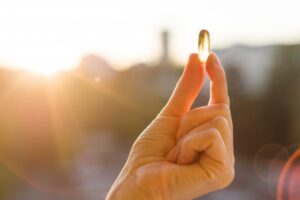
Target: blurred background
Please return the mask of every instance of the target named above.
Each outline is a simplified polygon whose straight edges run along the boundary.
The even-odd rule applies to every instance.
[[[191,52],[197,52],[197,39],[199,31],[204,28],[210,30],[212,47],[219,56],[227,73],[234,125],[236,161],[236,177],[232,185],[228,188],[202,198],[207,200],[228,199],[259,200],[276,199],[277,185],[281,169],[293,152],[300,146],[300,24],[299,1],[295,0],[240,1],[236,0],[186,1],[91,0],[65,1],[10,0],[0,2],[0,183],[0,199],[7,200],[90,200],[103,199],[127,158],[130,147],[135,139],[165,104],[175,85]],[[208,85],[207,82],[194,107],[208,104]]]

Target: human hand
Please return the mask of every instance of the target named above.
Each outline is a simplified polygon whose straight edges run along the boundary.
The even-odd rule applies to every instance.
[[[232,135],[232,124],[228,98],[225,73],[218,59],[215,54],[211,54],[208,59],[206,65],[206,70],[211,81],[211,89],[209,105],[190,110],[191,106],[202,87],[204,79],[204,65],[200,63],[199,59],[197,54],[192,54],[186,67],[169,101],[159,114],[137,139],[133,145],[127,161],[117,179],[113,185],[107,197],[108,200],[115,199],[170,199],[174,200],[191,199],[204,195],[208,193],[225,187],[230,184],[234,176],[234,161]]]

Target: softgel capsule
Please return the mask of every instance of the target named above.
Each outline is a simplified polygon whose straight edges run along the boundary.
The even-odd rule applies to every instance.
[[[204,29],[200,31],[198,41],[198,50],[199,58],[202,63],[206,63],[208,57],[210,53],[210,36],[208,31]]]

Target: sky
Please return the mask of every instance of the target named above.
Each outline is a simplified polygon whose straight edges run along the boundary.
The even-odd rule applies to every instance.
[[[58,70],[67,70],[76,66],[84,55],[92,53],[100,56],[117,69],[121,69],[140,62],[153,62],[159,58],[161,51],[160,32],[165,29],[170,32],[170,49],[173,60],[179,63],[184,63],[190,53],[197,51],[197,39],[199,30],[205,28],[210,31],[212,48],[225,48],[237,44],[243,44],[256,46],[274,44],[290,44],[300,42],[300,0],[253,0],[249,1],[235,0],[196,0],[192,1],[162,0],[71,0],[53,0],[49,1],[33,0],[0,0],[0,66],[7,66],[32,70],[52,72]]]

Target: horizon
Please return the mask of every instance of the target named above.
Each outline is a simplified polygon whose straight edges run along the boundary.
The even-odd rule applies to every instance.
[[[210,31],[213,49],[221,49],[240,44],[255,46],[262,46],[274,44],[295,44],[300,42],[300,25],[296,20],[300,18],[300,14],[297,9],[300,2],[293,0],[287,2],[275,1],[263,1],[256,0],[249,2],[241,2],[237,0],[232,0],[224,2],[216,0],[206,1],[174,2],[170,0],[161,2],[157,0],[145,3],[135,0],[123,1],[111,0],[113,1],[81,0],[75,2],[68,0],[62,1],[56,0],[49,2],[40,2],[36,0],[29,0],[20,2],[14,0],[3,2],[0,8],[0,25],[3,29],[0,35],[0,65],[9,66],[37,71],[50,71],[73,69],[84,55],[93,54],[101,56],[117,69],[125,68],[141,62],[148,63],[158,60],[161,54],[159,34],[161,30],[167,30],[171,33],[170,38],[170,55],[176,63],[184,63],[190,53],[197,51],[197,41],[199,30],[204,28]]]
[[[147,62],[139,61],[130,64],[126,66],[121,66],[115,65],[109,60],[103,56],[99,54],[91,52],[82,55],[77,58],[77,64],[72,67],[73,68],[58,70],[57,72],[65,72],[76,70],[80,66],[80,62],[88,56],[95,56],[106,63],[107,65],[108,66],[114,70],[119,71],[127,70],[131,68],[136,65],[143,64],[145,64],[151,67],[159,65],[162,55],[152,59]],[[265,48],[270,47],[291,46],[295,46],[300,45],[300,42],[296,43],[276,43],[260,45],[254,45],[243,43],[232,44],[232,45],[226,47],[220,48],[213,48],[212,50],[213,52],[224,51],[234,48],[238,47],[249,48]],[[41,72],[37,71],[33,71],[30,69],[24,68],[21,66],[5,65],[0,61],[0,69],[16,71],[33,72],[37,74],[41,73],[42,74],[48,74]],[[172,54],[169,58],[172,64],[172,65],[182,67],[185,65],[184,61],[181,62],[177,60],[173,59]],[[56,73],[56,72],[51,72],[51,70],[49,74]],[[162,47],[159,48],[162,49]]]

